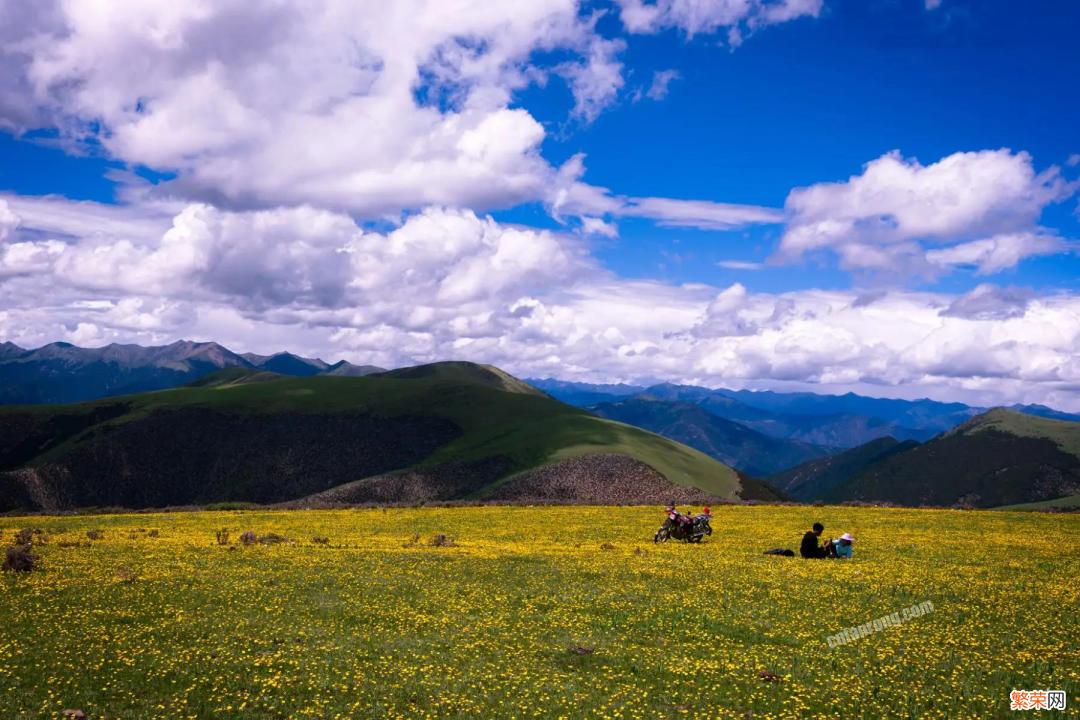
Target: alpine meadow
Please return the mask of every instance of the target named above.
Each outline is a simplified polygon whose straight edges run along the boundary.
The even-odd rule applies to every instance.
[[[3,716],[52,716],[80,708],[101,717],[220,718],[478,717],[607,718],[705,717],[984,718],[1002,715],[1002,701],[1014,687],[1061,687],[1075,693],[1080,681],[1075,629],[1080,621],[1076,515],[940,510],[729,506],[714,510],[714,523],[736,541],[654,545],[647,536],[656,514],[652,508],[570,507],[395,508],[298,512],[231,511],[0,520],[6,537],[30,522],[48,538],[35,546],[46,572],[3,580],[0,677],[8,689],[0,699]],[[761,555],[760,548],[782,544],[825,511],[868,547],[855,563],[826,565]],[[829,635],[929,600],[934,611],[833,650]]]
[[[1070,0],[116,0],[0,0],[0,718],[16,720],[658,720],[1054,720],[1080,717],[1080,97],[1080,3]]]

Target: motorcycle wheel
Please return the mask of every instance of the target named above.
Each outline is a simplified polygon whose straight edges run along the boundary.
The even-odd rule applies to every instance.
[[[662,529],[658,530],[654,537],[654,543],[661,543],[666,542],[669,538],[669,533],[665,529],[661,528]]]

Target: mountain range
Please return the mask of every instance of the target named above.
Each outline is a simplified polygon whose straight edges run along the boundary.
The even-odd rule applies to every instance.
[[[957,403],[945,403],[926,399],[906,400],[865,397],[851,393],[839,396],[809,393],[715,389],[666,383],[648,386],[620,385],[596,385],[547,379],[526,379],[530,384],[567,403],[585,407],[607,402],[616,402],[643,394],[653,398],[695,403],[717,416],[740,423],[770,436],[843,449],[853,448],[879,438],[889,437],[923,442],[990,409]],[[1061,412],[1042,405],[1013,405],[1009,409],[1028,415],[1071,421],[1080,421],[1080,415]]]
[[[11,343],[0,344],[0,404],[28,404],[67,403],[176,387],[221,368],[234,367],[262,370],[303,377],[319,375],[362,376],[383,370],[373,366],[357,366],[344,361],[331,365],[319,359],[308,359],[285,352],[270,355],[238,354],[214,342],[195,342],[182,340],[168,345],[147,347],[130,344],[113,344],[98,348],[83,348],[59,341],[33,350],[27,350]]]
[[[601,403],[587,408],[593,414],[646,429],[694,448],[732,467],[754,476],[763,476],[783,470],[808,460],[834,454],[836,449],[794,440],[778,438],[763,434],[750,427],[713,414],[701,406],[690,402],[666,401],[644,393],[625,400]]]
[[[146,508],[231,501],[298,504],[302,506],[470,499],[599,502],[698,502],[778,499],[773,489],[689,447],[632,426],[606,420],[559,401],[495,368],[468,363],[448,362],[356,377],[335,377],[323,373],[293,378],[268,370],[234,364],[204,376],[183,387],[66,405],[12,406],[0,408],[0,511],[21,509],[53,511],[91,506]]]
[[[238,354],[218,344],[182,341],[164,346],[113,345],[86,349],[58,342],[33,350],[0,343],[0,418],[0,509],[58,509],[90,505],[141,507],[220,501],[335,503],[475,499],[510,499],[626,502],[659,497],[879,502],[972,507],[1054,504],[1080,492],[1080,417],[1038,404],[991,409],[933,401],[728,390],[676,385],[594,385],[553,380],[522,381],[496,368],[459,361],[388,370],[286,354]]]
[[[923,444],[882,439],[825,459],[814,460],[766,478],[770,483],[801,500],[889,502],[908,506],[931,505],[936,506],[991,507],[1047,501],[1080,493],[1080,423],[1040,417],[1000,408],[979,415]]]

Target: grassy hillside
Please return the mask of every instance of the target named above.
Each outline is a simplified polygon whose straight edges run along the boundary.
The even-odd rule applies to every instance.
[[[548,397],[544,392],[494,366],[458,361],[447,361],[404,368],[377,373],[379,377],[397,379],[418,379],[437,380],[478,384],[513,393]]]
[[[1034,502],[1080,493],[1080,424],[1025,415],[1004,409],[996,409],[974,418],[924,444],[873,463],[860,473],[837,485],[823,495],[825,500],[877,500],[909,505],[924,505],[988,507]]]
[[[273,378],[266,373],[228,369],[188,387],[66,406],[7,407],[0,410],[0,472],[0,510],[26,506],[56,508],[93,505],[147,507],[232,500],[280,502],[322,492],[335,486],[412,469],[422,471],[425,497],[445,499],[482,496],[485,488],[511,475],[564,459],[592,453],[622,453],[650,465],[675,484],[691,485],[727,499],[775,497],[768,489],[693,449],[630,426],[607,421],[557,401],[495,369],[461,363],[443,363],[366,377]]]
[[[819,458],[830,454],[834,450],[802,442],[768,436],[743,425],[716,415],[695,403],[663,400],[645,395],[641,395],[626,400],[603,403],[590,407],[590,411],[602,417],[631,424],[685,444],[742,471],[755,476],[765,475],[789,468],[812,458]]]
[[[1047,439],[1053,441],[1062,451],[1080,457],[1080,423],[1042,417],[1022,413],[1001,408],[996,408],[976,417],[947,433],[946,436],[959,435],[975,435],[981,432],[1001,432],[1020,437]]]
[[[787,492],[795,498],[804,501],[812,501],[824,497],[832,488],[856,475],[872,464],[892,455],[915,447],[919,444],[911,439],[901,442],[891,436],[872,441],[860,446],[832,456],[811,460],[784,471],[765,478],[770,484]]]

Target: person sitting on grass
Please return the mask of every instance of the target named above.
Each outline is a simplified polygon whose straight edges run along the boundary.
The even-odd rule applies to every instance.
[[[824,530],[823,525],[819,522],[815,522],[811,531],[808,531],[803,537],[800,548],[800,553],[803,558],[823,558],[827,557],[827,547],[820,547],[818,544],[818,538]]]
[[[853,556],[853,547],[852,549],[853,537],[848,533],[844,533],[838,540],[832,541],[829,545],[829,556],[841,559],[851,559]]]

